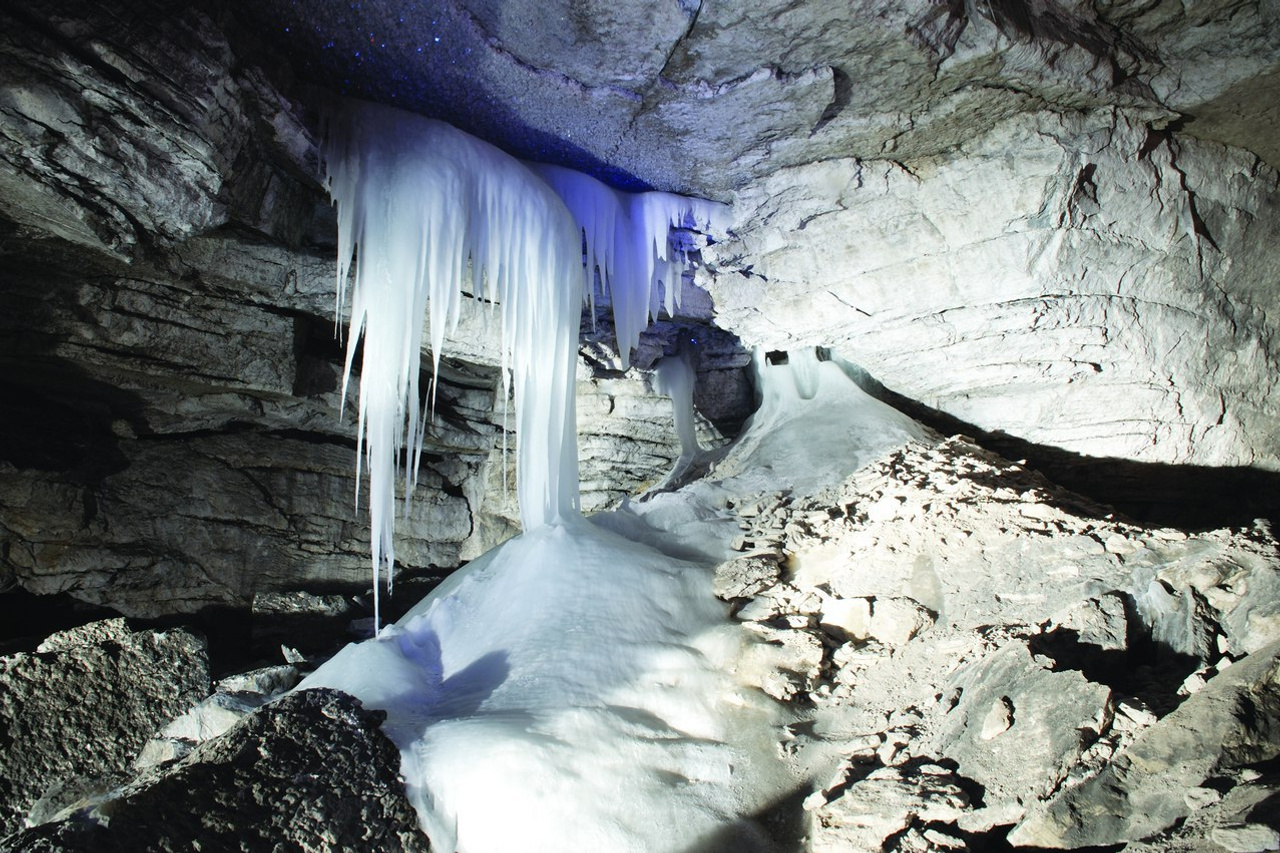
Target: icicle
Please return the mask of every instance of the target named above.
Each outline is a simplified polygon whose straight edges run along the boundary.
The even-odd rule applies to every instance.
[[[377,105],[350,102],[333,114],[324,148],[326,184],[337,205],[339,229],[338,304],[343,304],[349,275],[353,279],[343,392],[349,382],[358,341],[364,341],[359,398],[358,474],[367,464],[370,479],[371,551],[376,586],[383,570],[390,579],[394,563],[395,478],[401,452],[407,455],[404,488],[411,493],[423,444],[419,384],[424,315],[434,376],[446,337],[456,325],[462,287],[487,280],[487,295],[501,305],[504,390],[514,386],[518,434],[517,489],[524,526],[531,529],[578,511],[576,440],[573,388],[583,276],[580,233],[559,198],[523,165],[494,148],[447,125]]]
[[[325,182],[338,210],[337,306],[340,314],[351,281],[351,312],[342,389],[345,398],[358,342],[364,341],[358,411],[357,492],[362,469],[368,467],[372,558],[375,584],[375,623],[379,618],[377,588],[384,570],[390,586],[394,564],[395,479],[400,464],[406,497],[412,493],[427,428],[419,401],[420,354],[425,344],[431,355],[432,378],[428,393],[433,406],[445,339],[457,326],[463,289],[497,304],[501,312],[501,365],[506,457],[506,396],[514,391],[517,446],[516,491],[526,531],[579,513],[574,387],[579,322],[584,299],[594,307],[594,294],[583,289],[597,274],[612,300],[623,365],[659,304],[659,286],[665,287],[665,310],[671,315],[678,304],[684,254],[670,245],[669,231],[689,223],[704,229],[724,226],[725,206],[664,193],[620,194],[584,175],[551,166],[528,167],[491,146],[442,123],[378,105],[347,101],[330,116],[324,144]]]
[[[672,317],[679,305],[682,275],[686,260],[682,251],[671,248],[670,231],[690,224],[702,230],[722,231],[727,227],[729,208],[723,204],[661,192],[631,194],[619,192],[586,175],[561,167],[534,163],[532,167],[559,194],[585,234],[588,285],[592,287],[598,268],[600,284],[611,300],[620,357],[624,370],[630,365],[630,351],[638,345],[640,334],[658,314],[660,284],[665,292],[661,304]]]

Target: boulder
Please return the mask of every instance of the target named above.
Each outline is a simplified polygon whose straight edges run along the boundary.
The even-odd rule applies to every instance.
[[[1013,845],[1058,848],[1111,845],[1146,839],[1173,825],[1193,811],[1186,794],[1215,774],[1280,756],[1280,644],[1272,644],[1225,669],[1168,715],[1145,730],[1097,776],[1060,792],[1042,808],[1034,809],[1008,836]]]
[[[1026,644],[1014,642],[959,669],[946,686],[957,702],[938,722],[930,747],[934,753],[956,761],[959,773],[983,786],[986,806],[1005,801],[1027,802],[1051,795],[1088,747],[1107,730],[1112,715],[1111,692],[1107,687],[1090,682],[1078,671],[1055,672],[1047,660],[1032,655]]]
[[[378,727],[383,715],[365,710],[355,698],[330,690],[308,690],[291,694],[251,715],[218,738],[206,742],[187,757],[157,773],[134,782],[112,798],[74,810],[59,819],[11,836],[3,842],[5,849],[17,853],[71,853],[75,851],[156,851],[289,849],[334,853],[353,850],[376,850],[424,853],[430,849],[398,777],[399,753]]]
[[[18,830],[31,807],[51,788],[73,793],[121,782],[142,746],[160,727],[189,708],[209,692],[209,674],[204,640],[182,630],[132,632],[120,618],[52,635],[35,653],[20,653],[0,659],[0,836]]]

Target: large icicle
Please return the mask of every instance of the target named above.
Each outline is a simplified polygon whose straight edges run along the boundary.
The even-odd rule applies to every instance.
[[[583,230],[586,246],[588,298],[592,300],[594,312],[595,272],[611,302],[622,369],[629,367],[631,350],[638,345],[640,333],[657,317],[660,306],[673,317],[680,301],[681,279],[687,260],[684,251],[670,240],[671,229],[691,225],[705,231],[722,231],[727,227],[729,207],[722,204],[663,192],[621,193],[582,173],[555,166],[537,165],[533,167],[560,196]]]
[[[392,569],[396,465],[403,464],[406,495],[412,491],[424,430],[419,379],[424,313],[434,367],[438,366],[446,335],[456,325],[463,288],[501,304],[503,376],[514,384],[518,444],[517,487],[523,525],[529,530],[578,511],[574,378],[583,277],[580,231],[559,198],[524,165],[495,148],[445,124],[373,104],[349,102],[333,112],[324,150],[328,188],[339,210],[338,307],[342,308],[349,274],[355,270],[343,394],[360,337],[364,340],[359,399],[360,449],[370,475],[371,544],[376,593],[379,571]]]

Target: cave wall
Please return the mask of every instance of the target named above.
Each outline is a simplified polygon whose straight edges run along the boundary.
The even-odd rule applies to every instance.
[[[159,617],[211,607],[248,607],[263,593],[297,589],[359,591],[369,586],[368,523],[355,502],[356,379],[341,396],[342,344],[335,338],[334,219],[319,183],[312,115],[281,90],[291,79],[233,18],[213,11],[142,4],[54,3],[0,13],[0,162],[0,380],[8,402],[0,433],[0,587],[40,594],[63,593],[137,617]],[[497,315],[472,300],[449,344],[415,498],[398,527],[401,572],[439,577],[518,530],[514,492],[503,485],[503,470],[515,463],[503,450],[504,408],[498,386]],[[665,475],[679,451],[669,401],[653,394],[646,370],[622,376],[599,345],[581,372],[584,507],[599,509]],[[723,424],[740,423],[751,403],[744,352],[723,332],[703,346],[703,372],[715,392],[701,395],[702,410]],[[637,361],[649,368],[699,317],[686,317],[649,332]],[[716,442],[721,432],[704,418],[703,438]],[[272,68],[276,83],[248,55]]]
[[[891,390],[983,431],[1003,431],[1029,442],[1082,454],[1163,464],[1278,467],[1276,315],[1280,314],[1280,265],[1274,249],[1280,236],[1280,197],[1276,172],[1252,153],[1153,128],[1120,109],[1070,114],[1035,112],[1011,117],[949,155],[900,163],[838,159],[782,170],[737,194],[735,237],[710,249],[701,279],[716,303],[718,320],[751,344],[779,350],[818,342],[861,365]]]
[[[8,405],[0,432],[0,587],[70,594],[138,616],[185,612],[297,587],[356,589],[367,584],[367,524],[353,506],[354,421],[340,396],[341,348],[332,335],[334,224],[317,176],[317,84],[431,110],[521,155],[581,166],[625,185],[685,191],[735,203],[733,228],[700,243],[702,264],[679,317],[648,332],[632,373],[621,375],[606,329],[585,333],[578,379],[584,508],[598,509],[661,478],[678,452],[667,401],[653,394],[645,369],[696,334],[703,441],[715,444],[734,432],[752,405],[747,348],[833,347],[893,393],[978,432],[1000,432],[1042,448],[1138,463],[1274,471],[1278,462],[1275,334],[1277,193],[1273,84],[1280,59],[1276,4],[1231,2],[1190,10],[1177,3],[865,3],[840,16],[823,3],[607,5],[546,41],[528,27],[541,5],[441,2],[432,35],[422,20],[393,33],[386,6],[301,13],[292,3],[170,6],[145,0],[47,0],[0,12],[0,373]],[[469,301],[441,373],[440,409],[398,555],[411,572],[442,574],[515,531],[514,496],[503,488],[503,407],[496,397],[496,335],[486,307]],[[352,60],[374,29],[388,38],[377,61]]]

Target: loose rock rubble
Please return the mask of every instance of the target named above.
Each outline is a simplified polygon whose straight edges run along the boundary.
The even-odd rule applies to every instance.
[[[222,736],[204,743],[175,765],[144,775],[118,792],[109,802],[87,805],[58,820],[38,826],[0,841],[0,849],[22,853],[71,853],[75,851],[109,851],[272,850],[342,851],[371,850],[423,853],[429,849],[398,777],[398,751],[378,729],[382,714],[364,710],[357,700],[333,690],[298,691],[247,717]]]
[[[205,641],[183,630],[131,632],[123,619],[111,619],[51,635],[34,653],[0,657],[0,838],[25,826],[30,811],[51,812],[70,802],[99,795],[130,778],[130,763],[148,737],[171,718],[185,711],[208,692],[209,678]]]
[[[1246,792],[1255,782],[1222,783],[1224,772],[1280,754],[1280,715],[1268,663],[1280,610],[1280,557],[1267,525],[1194,534],[1134,525],[959,436],[934,443],[913,442],[860,471],[834,491],[801,499],[778,493],[739,503],[743,555],[717,567],[716,590],[759,642],[743,674],[774,697],[806,710],[779,748],[800,772],[827,781],[808,798],[811,850],[956,850],[990,834],[1018,845],[1074,847],[1139,842],[1215,805],[1221,790]],[[1225,823],[1205,822],[1220,846],[1262,844],[1265,833],[1224,814]],[[1230,721],[1239,718],[1223,708],[1252,696],[1253,723],[1199,722],[1211,708]],[[1151,755],[1188,755],[1161,770]],[[1251,745],[1234,752],[1223,743]]]
[[[1280,773],[1280,558],[1267,526],[1196,533],[1134,525],[961,438],[908,443],[819,495],[734,494],[724,505],[740,526],[735,556],[717,566],[713,587],[750,638],[738,675],[785,705],[790,724],[780,731],[778,754],[807,786],[796,849],[812,851],[961,851],[1003,846],[1071,849],[1123,845],[1133,853],[1276,850]],[[295,685],[298,668],[282,664],[223,679],[151,725],[106,784],[98,770],[68,771],[17,808],[34,826],[0,845],[19,851],[111,849],[165,823],[172,798],[206,809],[229,844],[252,843],[213,784],[261,793],[261,805],[292,788],[270,761],[222,783],[226,756],[275,747],[277,735],[303,752],[355,736],[355,752],[373,762],[378,804],[360,813],[391,849],[417,849],[394,784],[396,755],[373,731],[376,719],[343,706],[344,698],[271,700]],[[337,801],[317,799],[300,828],[265,804],[263,837],[297,837],[319,849],[342,850],[355,832]],[[136,640],[117,619],[53,636],[23,666]],[[182,849],[191,827],[175,826],[158,849]],[[321,788],[341,798],[347,781],[316,771]],[[326,734],[331,719],[355,721],[342,734]]]

